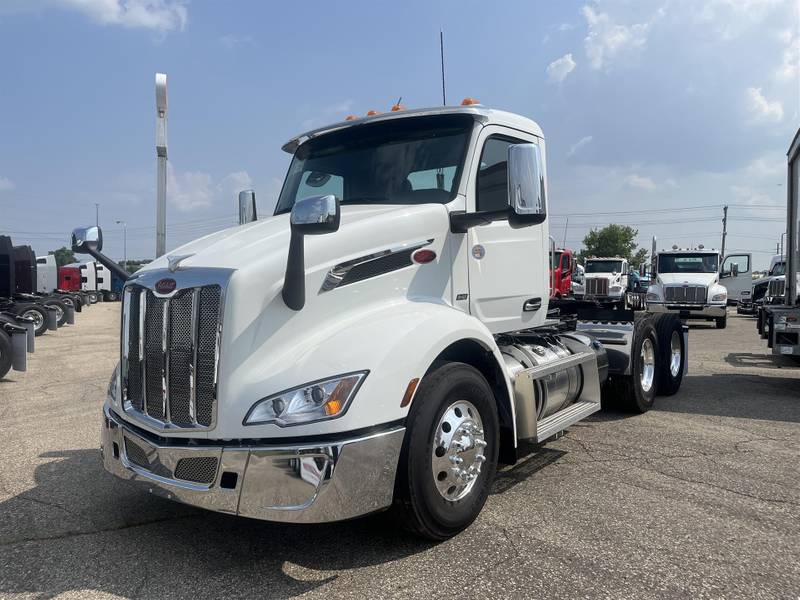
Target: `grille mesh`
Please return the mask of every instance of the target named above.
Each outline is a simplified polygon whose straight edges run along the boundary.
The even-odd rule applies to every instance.
[[[665,298],[666,302],[682,303],[689,304],[705,304],[707,297],[707,287],[698,285],[682,285],[680,286],[669,286],[665,287]]]
[[[132,463],[144,468],[150,469],[150,463],[147,457],[146,451],[137,444],[126,437],[125,440],[125,449],[128,460]]]
[[[210,426],[213,420],[216,398],[217,340],[220,329],[221,288],[218,284],[181,290],[169,299],[157,298],[152,291],[134,285],[126,295],[124,308],[128,335],[127,359],[124,372],[125,397],[134,409],[162,422],[168,422],[179,427]],[[140,334],[140,311],[144,311],[143,326]],[[167,396],[166,412],[164,408],[164,389],[165,383]],[[143,348],[142,357],[139,351],[140,335]],[[195,406],[194,420],[192,413],[193,397]],[[167,337],[165,354],[164,349],[165,331]],[[164,323],[165,311],[168,322]]]
[[[213,483],[215,479],[218,461],[217,457],[195,457],[191,458],[183,458],[178,461],[173,475],[177,479],[199,483],[208,484]]]

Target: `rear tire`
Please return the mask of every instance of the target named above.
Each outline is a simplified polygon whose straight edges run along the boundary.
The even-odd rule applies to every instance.
[[[667,313],[654,316],[654,324],[660,348],[658,386],[658,394],[666,396],[674,395],[680,388],[687,358],[681,321],[677,315]]]
[[[727,315],[719,318],[715,318],[716,328],[719,329],[725,329],[727,324]]]
[[[87,293],[88,299],[90,304],[94,304],[97,303],[99,298],[97,293],[95,292],[89,292]]]
[[[0,330],[0,379],[4,378],[11,368],[12,364],[12,346],[10,338],[5,331]]]
[[[623,410],[636,413],[644,413],[652,408],[658,387],[659,371],[659,349],[657,333],[651,320],[644,315],[639,315],[635,322],[633,340],[631,351],[631,375],[613,378],[609,381],[604,390],[604,395]]]
[[[34,328],[35,336],[43,335],[47,330],[47,320],[48,318],[46,310],[33,304],[23,305],[19,307],[15,307],[14,313],[20,316],[27,316],[34,319]]]
[[[489,494],[496,472],[499,447],[499,422],[495,397],[487,381],[479,371],[468,364],[453,362],[444,364],[424,377],[416,394],[407,422],[407,429],[396,476],[393,512],[404,528],[420,536],[433,540],[444,540],[454,536],[471,524],[480,512]]]
[[[56,308],[57,314],[57,326],[60,327],[67,323],[67,314],[66,316],[67,309],[66,304],[61,300],[51,299],[49,300],[45,300],[41,303],[44,305],[49,306]]]

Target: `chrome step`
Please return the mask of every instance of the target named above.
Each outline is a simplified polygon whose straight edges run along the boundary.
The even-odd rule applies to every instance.
[[[557,434],[571,425],[600,410],[601,406],[599,402],[589,401],[579,401],[560,411],[543,419],[537,423],[537,427],[536,442],[540,443]]]

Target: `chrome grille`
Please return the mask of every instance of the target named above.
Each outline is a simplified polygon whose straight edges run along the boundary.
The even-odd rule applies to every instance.
[[[606,278],[586,278],[585,294],[591,296],[607,296],[609,292],[609,280]]]
[[[776,279],[769,281],[768,286],[767,297],[777,298],[778,297],[783,297],[785,294],[785,279]]]
[[[218,284],[182,289],[169,298],[158,297],[150,290],[136,284],[126,288],[123,308],[122,379],[125,410],[138,412],[166,426],[185,428],[209,428],[214,421],[217,386],[218,348],[221,327],[221,303],[222,289]]]
[[[707,300],[707,287],[700,285],[679,285],[675,286],[665,286],[665,301],[668,303],[691,304],[705,304]]]
[[[199,483],[208,484],[213,483],[216,475],[218,460],[216,457],[198,457],[194,458],[183,458],[179,460],[175,468],[174,478]]]

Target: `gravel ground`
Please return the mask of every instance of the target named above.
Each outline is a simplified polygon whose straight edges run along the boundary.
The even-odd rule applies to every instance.
[[[699,324],[690,332],[690,374],[677,396],[657,399],[655,409],[641,417],[601,412],[542,448],[527,448],[525,460],[500,474],[494,492],[476,523],[458,538],[437,545],[398,533],[390,520],[380,515],[345,523],[319,526],[289,526],[236,518],[201,511],[140,493],[103,472],[97,448],[101,405],[118,350],[118,304],[98,304],[76,316],[77,324],[40,337],[26,373],[11,372],[0,384],[0,453],[4,467],[0,475],[0,596],[62,598],[283,598],[445,597],[634,598],[657,597],[716,598],[798,598],[800,587],[800,369],[794,362],[769,356],[759,342],[752,319],[731,314],[726,331]]]

